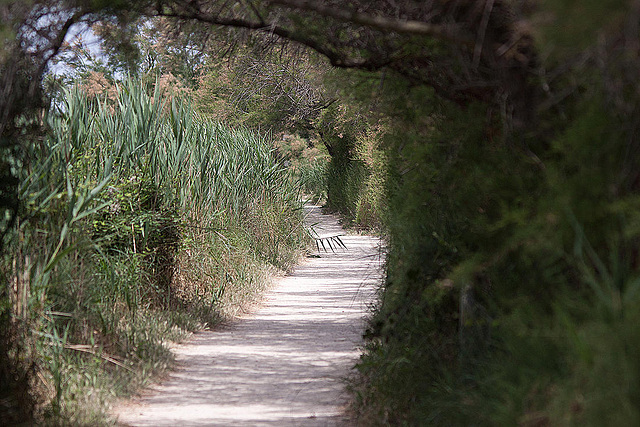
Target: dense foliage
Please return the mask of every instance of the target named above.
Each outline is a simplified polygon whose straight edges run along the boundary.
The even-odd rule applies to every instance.
[[[2,267],[12,284],[8,295],[14,319],[29,329],[22,332],[23,357],[30,358],[42,384],[34,384],[45,421],[56,424],[101,422],[107,396],[132,390],[168,364],[171,358],[165,342],[185,337],[186,332],[213,325],[221,318],[232,316],[257,298],[275,268],[286,270],[292,266],[305,242],[298,191],[287,171],[279,165],[267,141],[245,129],[232,130],[200,118],[187,103],[155,88],[130,80],[116,87],[116,99],[94,97],[76,89],[65,91],[61,102],[44,117],[49,129],[43,140],[30,146],[30,163],[20,171],[20,192],[23,209],[19,226],[8,242],[11,252],[2,259]]]
[[[355,413],[362,425],[637,425],[640,421],[639,357],[640,274],[640,158],[637,72],[640,68],[640,6],[633,0],[355,1],[268,0],[233,3],[209,1],[133,2],[126,13],[119,2],[106,9],[97,2],[58,2],[78,12],[75,20],[110,20],[102,36],[113,46],[136,47],[134,24],[139,16],[164,18],[153,25],[181,24],[167,33],[169,42],[118,51],[109,58],[117,70],[170,71],[195,98],[202,113],[238,124],[270,128],[290,141],[322,142],[331,161],[303,174],[308,182],[326,182],[327,205],[358,225],[380,228],[388,240],[387,276],[367,333],[367,348],[358,366],[359,376],[352,385]],[[348,72],[329,71],[316,59],[296,63],[298,56],[272,40],[277,35],[318,51],[335,67],[356,69]],[[3,138],[4,160],[0,172],[10,178],[20,169],[21,151]],[[17,113],[2,122],[3,137],[17,137],[32,121],[15,121]],[[96,225],[95,236],[105,237],[133,218],[133,209],[122,211],[123,224]],[[7,65],[3,81],[16,81],[15,90],[27,91],[29,80]],[[158,182],[142,181],[139,205],[146,205]],[[291,162],[293,142],[279,145],[281,160]],[[231,33],[219,25],[265,34],[255,42],[247,32]],[[13,379],[32,378],[25,370],[4,369]],[[145,61],[158,45],[165,58],[155,63]],[[171,233],[148,239],[146,246],[172,239]],[[37,82],[41,56],[28,66]],[[4,196],[2,208],[15,212],[15,200]],[[179,206],[163,205],[164,212],[171,217]],[[113,249],[129,240],[106,239]],[[5,215],[2,225],[10,230],[12,215]],[[11,194],[11,179],[0,195]],[[21,332],[9,327],[3,338]],[[161,221],[154,210],[148,221]],[[212,33],[216,42],[205,49]],[[199,76],[193,71],[206,63]],[[185,22],[208,25],[190,27]]]
[[[381,293],[381,302],[368,330],[368,347],[358,367],[362,375],[353,387],[363,425],[635,425],[640,421],[638,346],[640,333],[636,325],[640,306],[638,203],[638,91],[629,70],[637,70],[637,32],[622,34],[593,22],[582,22],[576,8],[569,18],[601,35],[589,42],[575,34],[540,27],[545,43],[539,46],[548,59],[542,66],[559,74],[541,79],[549,91],[536,109],[538,120],[527,126],[527,133],[505,132],[504,122],[491,104],[472,102],[461,108],[426,88],[395,81],[381,96],[395,122],[384,138],[389,156],[387,185],[389,250],[386,281]],[[622,16],[612,7],[602,17],[617,22]],[[565,54],[581,58],[569,64]]]

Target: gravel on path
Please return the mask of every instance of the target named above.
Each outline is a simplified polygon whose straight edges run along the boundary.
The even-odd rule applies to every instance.
[[[277,283],[268,293],[260,309],[220,329],[198,333],[187,344],[176,347],[177,369],[162,383],[145,392],[136,400],[122,403],[113,409],[120,425],[143,426],[341,426],[349,423],[344,411],[347,400],[344,381],[359,357],[366,314],[375,298],[375,290],[380,282],[382,259],[379,240],[370,236],[346,234],[334,217],[320,214],[319,206],[307,206],[307,220],[321,238],[339,235],[347,248],[318,252]]]

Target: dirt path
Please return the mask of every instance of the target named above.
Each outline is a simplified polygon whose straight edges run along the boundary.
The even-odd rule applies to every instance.
[[[263,306],[254,313],[221,330],[196,334],[193,340],[177,349],[178,369],[164,382],[143,395],[138,401],[114,408],[121,424],[135,426],[201,425],[238,426],[332,426],[345,424],[344,409],[346,398],[343,381],[358,358],[367,307],[373,302],[375,288],[380,276],[379,240],[366,236],[347,235],[341,237],[348,249],[320,253],[320,258],[310,258],[291,275],[284,278],[269,292]],[[320,214],[318,207],[309,207],[308,223],[318,223],[314,227],[320,236],[331,236],[344,233],[334,218]]]

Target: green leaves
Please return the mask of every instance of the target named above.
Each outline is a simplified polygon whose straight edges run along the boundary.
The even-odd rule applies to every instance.
[[[180,331],[197,329],[197,322],[215,323],[220,314],[232,315],[264,290],[274,265],[285,270],[298,258],[299,250],[307,243],[302,225],[298,187],[288,172],[275,160],[268,139],[245,129],[232,130],[198,116],[188,101],[176,99],[154,87],[129,79],[122,82],[115,98],[99,99],[73,87],[46,116],[47,132],[29,146],[25,166],[20,169],[20,195],[23,210],[11,243],[12,252],[3,262],[15,289],[0,310],[28,323],[36,342],[47,347],[37,355],[44,376],[54,382],[52,424],[71,424],[82,401],[76,392],[94,386],[77,384],[69,373],[75,367],[95,378],[104,376],[103,367],[85,368],[85,362],[67,350],[79,350],[99,358],[105,347],[124,360],[118,367],[151,366],[168,359],[168,351],[162,343]],[[51,312],[70,313],[63,319],[52,317]],[[40,330],[51,331],[49,336],[37,335]],[[57,359],[40,357],[54,352]]]

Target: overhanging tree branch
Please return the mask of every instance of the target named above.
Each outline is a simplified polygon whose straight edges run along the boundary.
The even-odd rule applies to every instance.
[[[389,63],[389,60],[375,59],[371,59],[353,60],[328,47],[315,39],[283,27],[271,22],[259,22],[247,20],[239,18],[230,18],[209,14],[198,9],[192,7],[187,11],[165,10],[161,9],[156,12],[156,16],[198,21],[215,25],[225,26],[245,29],[261,31],[274,34],[286,39],[300,43],[314,50],[327,57],[334,66],[342,68],[356,68],[374,70],[382,68]]]
[[[382,16],[376,16],[353,11],[326,6],[309,0],[268,0],[269,3],[282,6],[293,9],[311,11],[323,16],[333,18],[345,22],[361,25],[375,29],[405,34],[429,36],[469,46],[475,45],[473,39],[462,33],[458,27],[454,25],[447,25],[431,24],[423,21],[393,19]]]
[[[50,51],[48,55],[45,56],[38,70],[38,76],[43,75],[44,71],[48,65],[52,58],[56,56],[60,50],[68,33],[72,26],[81,20],[85,13],[81,11],[77,11],[65,21],[58,33],[57,37],[51,41],[49,47]]]
[[[514,38],[514,20],[508,0],[487,0],[483,2],[453,2],[461,4],[453,7],[448,0],[433,0],[442,7],[430,11],[426,17],[420,13],[426,9],[399,6],[401,18],[373,7],[363,13],[364,1],[351,2],[344,7],[333,1],[307,0],[243,0],[232,5],[228,1],[158,0],[157,9],[146,10],[148,14],[187,20],[192,20],[219,26],[233,27],[272,34],[308,47],[324,56],[336,67],[376,71],[385,68],[393,70],[404,76],[412,84],[423,84],[432,87],[439,96],[463,106],[474,100],[502,105],[505,92],[509,103],[514,108],[514,122],[527,123],[532,115],[530,86],[522,84],[536,63],[535,51],[523,37],[506,48],[517,51],[517,55],[506,55],[504,42]],[[427,38],[438,42],[438,48],[432,49],[431,43],[423,43]],[[388,3],[384,0],[380,0],[381,7]]]

